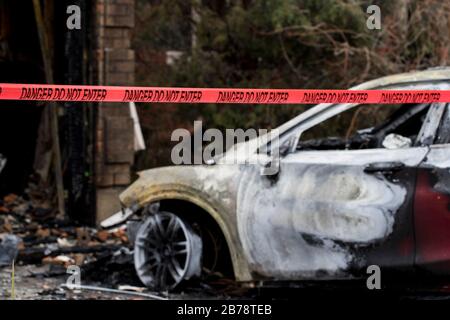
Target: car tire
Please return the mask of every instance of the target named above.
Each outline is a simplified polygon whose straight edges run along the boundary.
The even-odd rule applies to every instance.
[[[183,281],[201,275],[202,245],[202,241],[200,237],[193,229],[190,224],[175,214],[170,212],[157,212],[145,218],[145,219],[137,231],[134,248],[134,262],[136,271],[138,276],[144,285],[154,290],[160,291],[164,291],[173,289]]]

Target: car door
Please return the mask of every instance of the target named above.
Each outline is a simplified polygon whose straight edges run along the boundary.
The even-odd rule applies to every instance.
[[[256,167],[245,170],[238,194],[238,227],[243,247],[256,274],[279,279],[292,279],[315,278],[319,276],[346,277],[367,265],[376,264],[382,267],[412,267],[414,263],[414,241],[413,200],[417,168],[428,152],[428,147],[419,143],[408,148],[396,149],[376,148],[372,149],[303,151],[292,152],[281,159],[279,173],[275,176],[261,176]]]
[[[416,243],[416,263],[419,267],[432,272],[443,274],[450,274],[450,109],[448,104],[439,110],[442,115],[440,119],[436,118],[433,123],[435,131],[430,131],[429,135],[429,139],[433,144],[430,148],[430,152],[419,167],[417,181],[417,186],[415,196],[414,212]]]

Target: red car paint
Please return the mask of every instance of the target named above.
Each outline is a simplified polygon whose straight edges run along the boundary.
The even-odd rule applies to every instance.
[[[450,197],[433,189],[433,173],[429,170],[419,169],[414,202],[414,214],[416,241],[416,264],[430,271],[441,273],[450,273]]]

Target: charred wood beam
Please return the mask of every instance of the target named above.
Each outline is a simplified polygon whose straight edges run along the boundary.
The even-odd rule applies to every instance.
[[[53,166],[55,178],[58,206],[59,213],[64,215],[65,213],[64,188],[63,181],[60,146],[58,128],[58,106],[55,102],[51,102],[47,109],[50,119],[50,125],[52,141]],[[49,45],[48,36],[43,17],[41,5],[39,0],[33,0],[33,4],[34,8],[36,21],[40,44],[43,60],[46,78],[47,83],[51,84],[54,83],[52,65],[52,57]]]

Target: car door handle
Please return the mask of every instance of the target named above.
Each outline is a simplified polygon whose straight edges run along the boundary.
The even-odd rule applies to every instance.
[[[374,163],[370,163],[364,168],[364,172],[368,173],[383,172],[391,172],[398,171],[404,168],[406,164],[399,162],[378,162]]]

